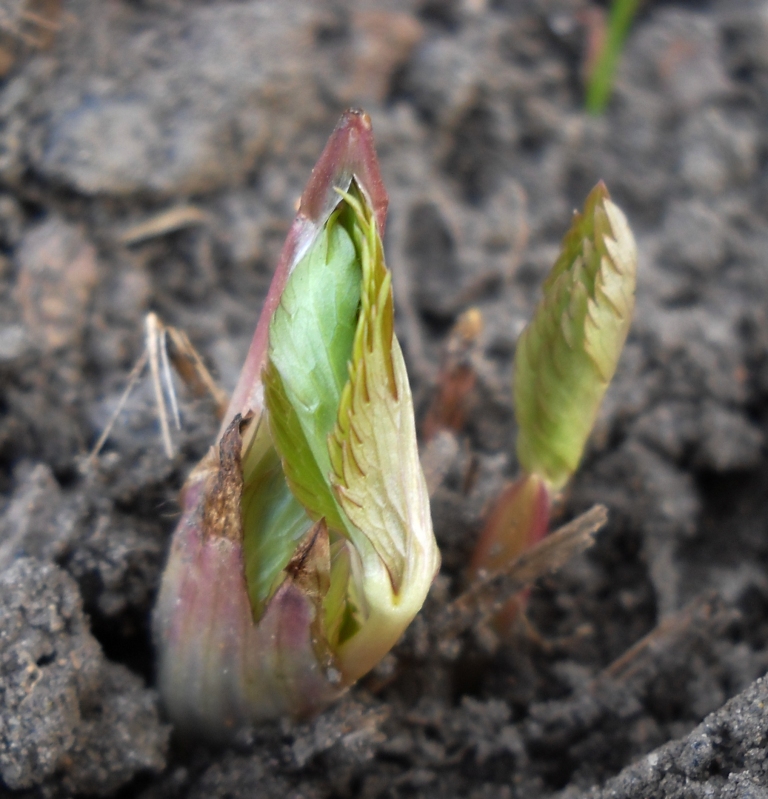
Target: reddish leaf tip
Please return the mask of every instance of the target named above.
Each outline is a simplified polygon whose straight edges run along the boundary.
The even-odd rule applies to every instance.
[[[350,109],[345,111],[330,137],[314,169],[302,196],[299,213],[313,220],[321,220],[338,202],[335,188],[347,190],[353,177],[374,209],[380,233],[383,234],[388,202],[388,198],[381,175],[373,137],[373,127],[369,115],[360,109]]]
[[[371,118],[358,108],[345,111],[332,133],[314,168],[302,195],[298,212],[291,226],[269,289],[247,357],[220,429],[220,437],[237,413],[244,415],[260,410],[261,371],[266,359],[269,323],[293,266],[341,200],[336,189],[348,190],[353,178],[374,212],[380,236],[384,231],[388,202],[375,150]]]

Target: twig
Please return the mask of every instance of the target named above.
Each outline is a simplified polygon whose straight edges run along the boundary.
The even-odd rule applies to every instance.
[[[170,355],[171,361],[185,383],[196,396],[203,396],[208,393],[215,401],[217,418],[222,419],[229,403],[229,398],[227,394],[216,382],[192,344],[184,331],[174,327],[167,327],[166,330],[175,348]]]
[[[576,555],[593,546],[595,533],[607,522],[607,509],[601,505],[597,505],[562,527],[525,552],[501,570],[490,574],[482,572],[469,588],[448,606],[434,624],[438,635],[448,637],[460,634],[479,622],[489,619],[501,609],[509,597],[526,587],[542,576],[556,571]]]
[[[117,238],[120,243],[127,245],[135,244],[173,232],[195,225],[205,223],[209,218],[207,213],[196,206],[190,205],[182,205],[165,210],[145,220],[132,225],[119,234]]]

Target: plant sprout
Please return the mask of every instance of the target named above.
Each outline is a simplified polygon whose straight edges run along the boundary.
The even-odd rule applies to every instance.
[[[589,72],[586,94],[586,107],[589,112],[596,115],[602,114],[610,98],[614,76],[629,29],[640,4],[640,0],[613,0],[610,11],[607,27],[599,51]]]
[[[491,512],[473,557],[471,572],[496,572],[547,532],[552,503],[576,471],[604,395],[615,372],[633,315],[637,257],[634,239],[623,212],[612,202],[603,183],[599,183],[589,194],[582,213],[575,213],[571,227],[562,242],[561,252],[543,286],[543,294],[533,318],[519,338],[516,349],[513,388],[518,431],[516,449],[522,475],[502,493]]]
[[[395,335],[391,277],[385,265],[381,240],[387,205],[373,144],[370,120],[363,112],[349,111],[343,116],[313,171],[280,258],[243,370],[222,424],[218,440],[187,480],[183,494],[183,514],[175,533],[154,616],[159,688],[171,719],[183,730],[221,739],[248,723],[288,716],[302,719],[322,709],[380,661],[422,606],[439,564],[424,477],[419,463],[411,395],[401,351]]]

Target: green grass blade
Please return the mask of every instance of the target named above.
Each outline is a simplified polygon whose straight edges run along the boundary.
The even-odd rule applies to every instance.
[[[603,45],[589,77],[586,95],[586,109],[591,113],[597,115],[602,114],[610,98],[615,73],[629,29],[640,4],[640,0],[615,0],[612,4],[605,39]]]

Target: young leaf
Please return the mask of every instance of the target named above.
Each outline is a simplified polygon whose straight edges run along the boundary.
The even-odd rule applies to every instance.
[[[283,571],[292,558],[298,544],[310,529],[312,523],[305,509],[289,490],[277,452],[272,448],[260,464],[250,483],[244,488],[241,505],[244,532],[243,541],[246,581],[250,600],[256,619],[260,617],[266,602],[283,580]]]
[[[543,287],[544,295],[537,308],[533,319],[521,335],[516,349],[514,387],[516,417],[519,425],[517,444],[518,459],[526,473],[542,475],[556,492],[564,485],[576,469],[606,389],[613,375],[629,329],[634,306],[636,251],[634,239],[623,214],[611,201],[604,185],[600,182],[588,196],[583,214],[576,213],[571,227],[563,240],[561,253]]]
[[[322,472],[308,439],[298,412],[290,400],[280,373],[270,360],[264,372],[265,402],[269,412],[270,427],[275,444],[281,454],[285,478],[293,494],[313,519],[325,518],[329,528],[338,532],[346,530],[346,523],[341,514],[328,482],[328,476]]]
[[[241,375],[223,421],[219,438],[185,485],[183,516],[178,526],[153,621],[160,657],[159,682],[170,715],[189,730],[204,731],[210,738],[227,738],[241,724],[287,715],[303,719],[327,705],[386,654],[421,607],[440,561],[431,525],[425,481],[418,462],[412,404],[402,356],[394,336],[390,278],[383,261],[381,240],[387,205],[367,114],[352,110],[344,114],[313,171],[282,252]]]
[[[440,561],[434,541],[426,485],[419,461],[411,396],[401,350],[394,334],[394,317],[390,274],[384,264],[381,241],[370,208],[348,193],[344,198],[357,217],[354,232],[362,263],[361,307],[349,370],[350,378],[342,394],[337,425],[329,440],[334,486],[341,507],[353,525],[350,534],[362,573],[359,581],[366,618],[361,630],[340,647],[339,656],[343,668],[355,678],[370,668],[387,651],[422,604]]]
[[[325,518],[330,529],[345,533],[348,524],[341,515],[330,487],[331,467],[327,439],[335,424],[341,395],[348,378],[347,365],[351,355],[360,301],[361,271],[355,246],[342,221],[343,207],[332,215],[310,250],[298,264],[289,278],[270,326],[269,360],[264,374],[265,400],[275,443],[282,457],[286,476],[294,493],[313,518]]]

